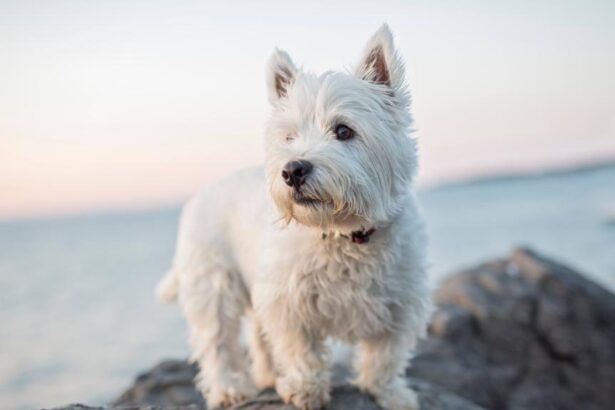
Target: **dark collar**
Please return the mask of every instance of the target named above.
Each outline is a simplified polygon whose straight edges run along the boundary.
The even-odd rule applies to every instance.
[[[351,232],[351,240],[353,243],[362,244],[369,242],[370,236],[377,230],[373,227],[367,230],[364,229],[359,231],[355,231]]]
[[[377,230],[373,227],[366,230],[364,229],[351,232],[350,235],[342,234],[339,235],[343,237],[350,240],[354,243],[359,244],[364,244],[370,241],[370,236]],[[322,238],[325,239],[328,235],[325,233],[323,233]]]

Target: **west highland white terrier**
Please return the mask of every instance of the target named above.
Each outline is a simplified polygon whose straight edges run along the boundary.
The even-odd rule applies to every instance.
[[[285,402],[304,410],[321,409],[330,400],[330,379],[326,339],[333,338],[355,345],[355,384],[388,410],[417,410],[418,399],[402,377],[417,339],[424,335],[431,307],[426,271],[426,240],[423,223],[411,186],[417,163],[416,143],[410,136],[410,98],[404,78],[404,64],[394,48],[391,31],[385,24],[372,36],[354,72],[327,72],[318,76],[295,66],[286,52],[275,50],[267,66],[267,85],[272,110],[265,137],[266,155],[265,166],[244,170],[206,189],[187,203],[181,217],[176,254],[171,270],[158,286],[157,295],[162,302],[177,299],[189,324],[192,359],[201,364],[197,384],[211,407],[233,405],[256,393],[257,388],[274,387]],[[248,316],[250,360],[240,346],[239,335],[243,316]]]

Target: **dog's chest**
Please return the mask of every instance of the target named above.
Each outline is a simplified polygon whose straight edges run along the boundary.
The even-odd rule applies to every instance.
[[[386,259],[381,251],[365,248],[357,249],[357,245],[345,243],[323,243],[322,246],[297,258],[295,268],[290,278],[289,288],[292,294],[287,295],[291,314],[307,328],[323,333],[323,336],[331,336],[350,341],[380,334],[392,325],[391,309],[392,301],[387,290],[385,277],[389,275],[387,271],[389,267]],[[366,244],[358,246],[365,247],[370,246]]]

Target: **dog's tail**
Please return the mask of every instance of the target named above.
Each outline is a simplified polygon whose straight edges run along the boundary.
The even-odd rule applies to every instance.
[[[169,303],[173,302],[177,299],[178,287],[178,283],[177,274],[174,269],[170,269],[165,276],[161,279],[156,288],[155,295],[156,293],[156,299],[161,303]]]

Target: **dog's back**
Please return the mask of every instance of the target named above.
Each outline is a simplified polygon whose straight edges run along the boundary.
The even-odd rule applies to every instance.
[[[226,269],[235,273],[243,280],[248,282],[255,271],[263,233],[267,224],[272,223],[266,206],[264,175],[262,167],[247,168],[220,180],[205,188],[188,201],[182,211],[179,226],[176,251],[172,267],[158,285],[156,291],[157,299],[162,302],[173,302],[177,297],[182,278],[199,270],[204,262],[199,258],[207,258],[212,262],[218,263]]]

